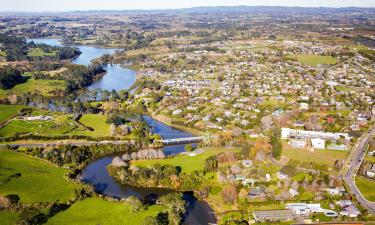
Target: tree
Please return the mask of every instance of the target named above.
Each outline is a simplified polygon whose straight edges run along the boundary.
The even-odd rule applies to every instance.
[[[189,152],[193,151],[193,146],[191,144],[187,144],[186,146],[185,144],[185,149],[188,153]]]
[[[268,142],[266,138],[258,138],[254,144],[255,151],[257,152],[261,151],[265,153],[266,154],[267,154],[271,153],[271,149],[272,147]]]
[[[224,202],[228,204],[233,204],[237,202],[238,194],[236,187],[233,185],[229,185],[222,190],[221,195]]]
[[[132,210],[133,214],[135,212],[137,212],[141,210],[143,205],[142,204],[140,200],[136,197],[135,196],[131,196],[127,198],[126,201],[130,206]]]
[[[156,218],[149,216],[148,217],[147,216],[142,224],[143,225],[159,225],[158,222],[157,218]]]
[[[159,199],[162,205],[166,206],[168,209],[168,215],[169,225],[176,225],[180,224],[181,218],[181,214],[182,216],[185,212],[185,206],[186,202],[182,199],[182,194],[180,193],[172,193],[161,196]]]
[[[116,132],[116,125],[112,123],[111,125],[110,123],[109,130],[110,130],[110,134],[111,136],[115,136]]]
[[[280,131],[278,129],[274,129],[271,134],[270,140],[272,147],[272,154],[274,158],[279,159],[280,159],[282,149],[282,145],[280,135]]]
[[[211,156],[205,160],[205,166],[204,170],[207,172],[211,172],[216,171],[216,170],[218,167],[218,162],[216,158],[216,156]]]

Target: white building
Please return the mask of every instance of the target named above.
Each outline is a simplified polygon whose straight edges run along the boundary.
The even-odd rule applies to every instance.
[[[311,143],[313,148],[316,149],[325,149],[325,140],[320,138],[313,138],[312,140],[311,138]]]
[[[315,138],[328,139],[332,139],[337,140],[343,137],[348,140],[350,139],[348,133],[338,133],[324,132],[312,131],[298,130],[287,128],[282,128],[281,134],[281,138],[284,139],[288,139],[292,137],[303,139],[304,138]]]
[[[312,213],[318,212],[322,212],[323,209],[322,209],[320,204],[318,203],[314,204],[298,203],[287,203],[286,205],[286,209],[290,209],[294,214],[299,215],[308,215]]]

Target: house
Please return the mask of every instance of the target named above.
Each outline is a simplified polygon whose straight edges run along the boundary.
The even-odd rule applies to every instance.
[[[276,173],[279,180],[284,180],[288,178],[288,175],[282,173],[282,172],[279,171]]]
[[[309,104],[307,103],[301,102],[299,106],[299,109],[302,110],[308,110],[309,108]]]
[[[46,116],[40,115],[38,116],[33,116],[25,117],[24,120],[29,121],[39,121],[37,120],[41,121],[44,121],[53,120],[53,118],[49,116]]]
[[[313,131],[297,130],[283,127],[281,133],[281,138],[284,139],[288,139],[293,137],[296,138],[300,139],[313,138],[319,138],[324,139],[337,140],[341,138],[342,137],[346,139],[346,140],[350,140],[349,134],[347,133],[341,133],[323,132]]]
[[[172,115],[178,115],[182,113],[182,110],[180,109],[176,109],[178,110],[174,110],[172,113]]]
[[[286,205],[286,209],[290,209],[292,212],[293,213],[297,215],[308,215],[312,213],[318,212],[322,212],[324,210],[320,207],[322,206],[318,203],[314,204],[300,203],[287,203]]]
[[[359,209],[355,206],[353,205],[349,205],[342,209],[341,213],[340,211],[340,215],[341,215],[353,218],[354,218],[361,214],[360,213]]]
[[[246,179],[242,180],[242,184],[244,185],[248,185],[251,184],[251,186],[255,186],[254,185],[256,181],[255,179],[251,178],[244,178]]]
[[[253,163],[252,164],[252,160],[243,160],[242,163],[243,166],[247,168],[247,167],[251,167]]]
[[[343,208],[353,204],[352,201],[348,200],[339,200],[341,201],[337,201],[336,204],[337,205]]]
[[[252,199],[255,198],[259,197],[260,195],[264,193],[264,192],[263,188],[259,187],[255,187],[257,188],[251,188],[248,194],[248,198]]]
[[[293,126],[298,127],[304,127],[305,124],[304,121],[297,121],[293,123]]]
[[[311,143],[313,148],[316,149],[325,149],[325,140],[324,140],[320,138],[313,138],[312,140],[311,138]]]
[[[337,188],[326,188],[325,191],[331,195],[341,195],[341,193],[340,189],[336,187]]]
[[[299,192],[296,190],[292,188],[290,188],[289,191],[290,195],[294,198],[295,196],[299,195]]]
[[[365,175],[370,178],[375,178],[375,172],[371,171],[365,171]]]

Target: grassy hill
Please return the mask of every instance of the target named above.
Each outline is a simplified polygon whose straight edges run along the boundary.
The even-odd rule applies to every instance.
[[[18,153],[5,150],[0,150],[0,195],[15,194],[19,195],[21,202],[27,203],[46,202],[52,202],[60,200],[62,202],[68,201],[73,195],[75,184],[68,182],[64,177],[67,170],[42,160]]]
[[[100,198],[90,198],[76,203],[64,212],[59,213],[47,222],[47,225],[64,225],[68,224],[73,225],[94,225],[101,224],[106,225],[129,224],[142,224],[146,217],[151,216],[156,216],[160,212],[164,211],[166,209],[162,206],[158,205],[154,205],[150,206],[145,210],[137,212],[132,212],[131,206],[127,203],[112,202],[106,201]]]

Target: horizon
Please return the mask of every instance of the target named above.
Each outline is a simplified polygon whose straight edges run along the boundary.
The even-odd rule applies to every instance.
[[[136,2],[132,2],[126,1],[118,2],[115,0],[108,0],[104,2],[101,0],[92,0],[89,4],[84,0],[65,0],[63,4],[62,2],[57,0],[35,0],[32,2],[26,2],[23,0],[14,0],[11,2],[3,2],[0,12],[27,13],[43,13],[89,11],[142,11],[165,10],[172,10],[207,7],[236,7],[240,6],[253,7],[288,7],[311,8],[346,8],[350,7],[363,8],[375,8],[375,1],[367,0],[348,0],[344,1],[340,0],[321,1],[307,0],[303,1],[291,0],[282,1],[278,0],[258,0],[246,1],[242,0],[230,1],[225,0],[211,1],[200,1],[194,0],[187,2],[179,0],[172,1],[170,0],[162,1],[140,0]],[[1,4],[4,0],[0,0]]]

